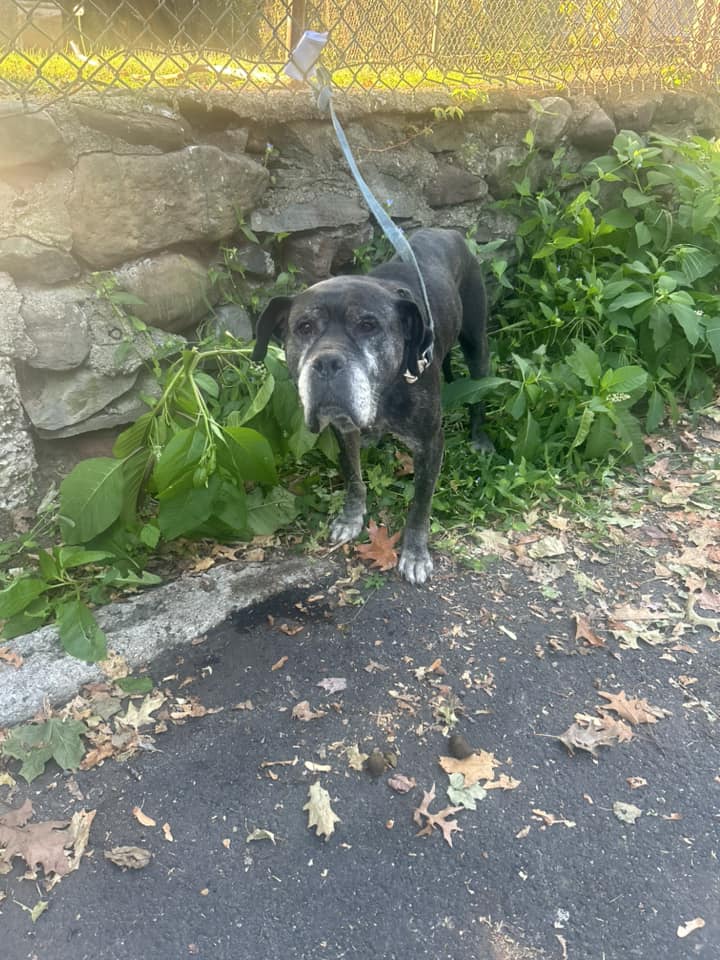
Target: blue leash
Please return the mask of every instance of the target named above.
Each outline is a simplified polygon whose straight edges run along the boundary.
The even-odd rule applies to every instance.
[[[366,203],[386,237],[402,261],[413,266],[417,276],[430,331],[430,342],[417,359],[417,377],[407,370],[404,375],[407,382],[414,383],[432,361],[434,328],[432,313],[425,283],[413,250],[403,231],[391,218],[375,197],[359,170],[344,130],[335,112],[332,96],[331,79],[329,72],[321,66],[316,67],[315,62],[326,40],[326,35],[306,31],[294,51],[286,72],[296,79],[303,79],[311,85],[317,94],[317,106],[322,113],[328,110],[339,145],[351,172]],[[302,62],[303,46],[312,46],[307,62]]]

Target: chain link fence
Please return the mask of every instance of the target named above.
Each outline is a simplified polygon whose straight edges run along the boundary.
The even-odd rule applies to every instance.
[[[717,88],[720,77],[720,5],[717,0],[0,0],[0,94],[27,97],[72,95],[82,90],[194,88],[199,91],[256,89],[269,94],[292,85],[282,69],[304,28],[330,32],[323,60],[339,86],[370,90],[432,87],[470,93],[508,87],[633,91],[683,85]]]

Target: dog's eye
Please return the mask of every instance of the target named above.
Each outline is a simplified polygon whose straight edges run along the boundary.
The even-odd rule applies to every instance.
[[[357,324],[357,329],[364,334],[368,334],[374,332],[377,328],[377,321],[371,317],[362,317]]]
[[[295,329],[297,334],[303,336],[307,336],[311,334],[313,329],[312,323],[307,320],[303,320],[297,324]]]

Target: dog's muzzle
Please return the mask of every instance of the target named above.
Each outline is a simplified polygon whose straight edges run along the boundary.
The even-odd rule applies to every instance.
[[[369,412],[367,375],[354,364],[340,350],[324,350],[307,361],[300,378],[300,395],[309,429],[317,433],[330,423],[342,432],[349,432],[367,426]]]

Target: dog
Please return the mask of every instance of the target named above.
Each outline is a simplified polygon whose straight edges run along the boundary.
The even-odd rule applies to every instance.
[[[396,257],[361,276],[338,276],[316,283],[294,297],[273,298],[258,319],[253,360],[261,362],[274,335],[284,343],[288,368],[297,388],[308,428],[315,433],[329,425],[337,437],[345,483],[344,507],[331,526],[331,539],[338,544],[356,538],[362,529],[366,510],[366,488],[360,472],[360,439],[392,433],[410,448],[414,463],[414,492],[403,536],[398,571],[412,584],[423,584],[432,574],[433,564],[428,548],[431,502],[441,465],[444,446],[441,401],[441,369],[451,381],[450,350],[459,341],[472,378],[488,376],[487,297],[479,265],[458,231],[427,227],[414,232],[410,241],[427,293],[431,316],[427,316],[422,287],[415,267]],[[482,404],[470,404],[471,437],[474,448],[491,451],[493,445],[484,433]]]

